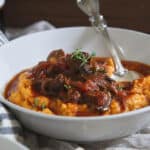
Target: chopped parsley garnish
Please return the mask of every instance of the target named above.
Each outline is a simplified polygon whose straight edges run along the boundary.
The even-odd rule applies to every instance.
[[[106,73],[106,72],[105,68],[101,68],[97,71],[101,73]]]
[[[64,84],[64,87],[66,90],[71,89],[71,86],[66,84]]]
[[[41,108],[42,110],[46,108],[46,104],[43,102],[41,106]]]
[[[40,99],[36,98],[34,100],[34,105],[36,108],[39,104],[39,100]]]
[[[120,84],[117,88],[119,91],[123,90],[123,86],[120,86]]]
[[[107,72],[106,71],[105,68],[93,68],[93,72],[95,73],[99,73],[98,72],[103,74]]]
[[[91,55],[84,55],[86,54],[79,49],[77,49],[72,53],[71,57],[72,59],[79,60],[81,61],[81,65],[79,66],[82,66],[87,63],[90,58],[96,55],[95,51],[94,53],[93,51]]]
[[[92,57],[96,56],[96,52],[92,52],[91,54],[91,58]]]

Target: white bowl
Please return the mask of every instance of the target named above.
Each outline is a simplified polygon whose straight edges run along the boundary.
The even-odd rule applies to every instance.
[[[1,94],[0,97],[0,101],[8,106],[13,111],[24,126],[32,130],[41,134],[49,136],[54,138],[81,142],[90,141],[90,142],[95,141],[114,139],[132,134],[150,124],[150,106],[134,111],[110,116],[88,117],[73,117],[53,116],[35,112],[21,107],[7,101]],[[67,28],[59,29],[37,33],[22,37],[11,42],[5,45],[0,48],[0,66],[1,70],[0,81],[1,89],[5,85],[7,81],[11,79],[13,75],[24,69],[32,66],[41,60],[45,59],[50,51],[51,50],[62,48],[67,52],[70,52],[77,48],[81,48],[88,51],[94,51],[98,54],[96,55],[105,56],[109,54],[106,50],[101,35],[95,33],[92,28],[82,27],[78,27],[74,28]],[[143,62],[149,64],[150,62],[150,35],[128,30],[110,28],[110,32],[114,39],[124,48],[127,58],[131,60],[135,60]]]

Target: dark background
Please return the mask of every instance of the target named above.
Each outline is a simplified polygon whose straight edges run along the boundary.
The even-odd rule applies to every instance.
[[[7,0],[6,4],[4,8],[4,16],[6,24],[6,26],[13,27],[21,27],[26,26],[36,21],[41,20],[48,20],[54,25],[58,27],[71,26],[78,26],[89,25],[89,23],[87,17],[77,8],[76,4],[76,0]],[[126,28],[130,29],[137,30],[148,33],[150,33],[150,0],[100,0],[101,12],[105,17],[107,21],[110,26]]]

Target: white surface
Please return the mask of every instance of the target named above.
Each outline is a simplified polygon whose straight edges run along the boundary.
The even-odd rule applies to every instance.
[[[117,138],[129,135],[136,132],[150,123],[150,119],[149,115],[150,111],[150,107],[145,108],[135,111],[118,115],[109,116],[101,117],[84,117],[80,118],[76,117],[71,117],[51,116],[31,111],[20,107],[8,102],[0,97],[1,101],[10,107],[24,125],[32,130],[42,134],[57,138],[62,139],[77,141],[92,141],[105,140]],[[5,84],[14,74],[27,67],[29,67],[35,64],[39,61],[46,58],[50,50],[62,48],[68,52],[70,52],[77,48],[82,48],[83,50],[94,51],[99,55],[104,56],[108,55],[102,41],[101,35],[96,34],[91,28],[68,28],[60,29],[38,33],[23,37],[13,41],[6,45],[0,48],[0,69],[1,67],[0,85]],[[111,34],[120,45],[126,50],[125,52],[128,58],[134,60],[138,60],[149,64],[150,62],[149,57],[150,59],[150,37],[149,35],[131,31],[119,29],[110,29]]]
[[[26,148],[20,144],[15,141],[10,140],[2,136],[0,136],[0,149],[3,150],[30,150]]]

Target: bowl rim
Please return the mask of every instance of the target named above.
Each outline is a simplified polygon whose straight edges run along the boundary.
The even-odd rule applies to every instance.
[[[117,119],[131,116],[136,115],[150,111],[150,106],[147,106],[143,108],[140,108],[140,109],[127,112],[125,112],[118,114],[102,116],[90,116],[84,117],[70,116],[52,115],[47,114],[40,112],[36,112],[36,111],[25,108],[11,102],[4,98],[3,93],[4,87],[0,92],[0,102],[4,103],[3,104],[8,106],[9,108],[17,110],[22,112],[28,114],[38,117],[42,117],[48,119],[64,120],[69,121],[69,120],[76,121],[85,120],[83,121],[90,120],[104,120]],[[0,47],[0,48],[6,45],[6,46],[14,42],[17,42],[19,40],[30,37],[52,32],[59,32],[61,30],[71,30],[78,29],[76,30],[83,29],[92,29],[92,27],[82,26],[77,26],[75,27],[65,27],[51,30],[36,32],[38,33],[32,33],[28,35],[25,35],[13,40],[12,41],[5,44]],[[129,32],[143,36],[147,36],[150,37],[150,34],[137,31],[128,29],[120,28],[109,27],[110,30],[119,31],[125,31]]]
[[[34,33],[32,33],[25,35],[20,36],[22,37],[17,37],[17,38],[12,40],[9,42],[5,43],[5,44],[0,46],[0,49],[6,46],[11,44],[12,43],[16,42],[25,38],[33,37],[35,36],[39,36],[39,35],[53,32],[57,32],[65,30],[76,30],[85,29],[89,29],[87,30],[93,29],[93,27],[87,26],[73,26],[71,27],[64,27],[51,29],[43,31],[39,31]],[[135,30],[128,29],[124,28],[116,27],[108,27],[108,30],[113,31],[127,32],[136,34],[142,36],[146,36],[150,38],[150,34],[142,32]]]

